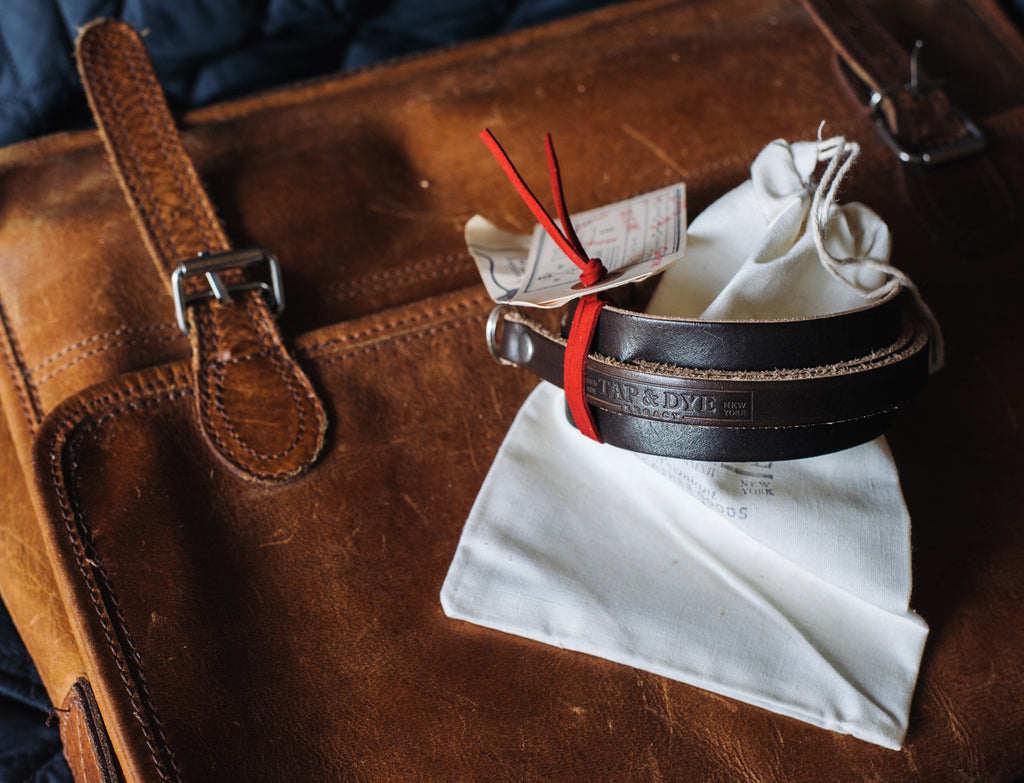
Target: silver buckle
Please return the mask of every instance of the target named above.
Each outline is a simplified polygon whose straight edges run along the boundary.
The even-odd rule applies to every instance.
[[[953,110],[963,124],[968,135],[960,140],[934,148],[923,150],[912,150],[906,147],[889,126],[881,110],[881,102],[894,93],[905,92],[915,95],[922,89],[932,89],[941,87],[943,83],[929,81],[915,84],[894,85],[872,93],[869,106],[877,128],[884,141],[895,153],[901,162],[906,163],[929,165],[936,165],[949,162],[982,152],[986,143],[983,131],[958,107],[953,104]]]
[[[284,310],[284,299],[278,261],[272,252],[261,248],[255,248],[210,255],[201,252],[196,258],[181,261],[172,273],[171,280],[178,326],[185,335],[190,334],[185,309],[194,302],[214,298],[223,303],[233,302],[231,293],[258,290],[267,298],[275,317]],[[228,269],[242,269],[265,264],[269,282],[263,280],[226,285],[218,273]],[[210,289],[189,294],[184,291],[184,278],[205,276]]]
[[[963,124],[968,135],[960,140],[928,150],[909,150],[894,133],[884,116],[880,105],[886,98],[898,92],[905,92],[916,99],[923,90],[944,88],[945,82],[937,80],[920,80],[919,75],[919,61],[924,44],[919,39],[914,45],[910,55],[910,79],[908,83],[894,85],[871,92],[869,107],[877,128],[883,139],[903,163],[935,165],[952,161],[982,152],[986,142],[984,133],[960,108],[952,104],[953,111]]]

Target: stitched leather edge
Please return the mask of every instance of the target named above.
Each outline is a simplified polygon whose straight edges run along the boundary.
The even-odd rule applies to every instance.
[[[326,413],[306,376],[285,349],[266,301],[254,290],[223,306],[204,299],[189,308],[193,379],[199,420],[211,449],[248,480],[268,482],[288,480],[309,468],[321,453],[327,428]],[[107,19],[90,24],[79,35],[76,48],[80,75],[111,162],[157,270],[165,276],[178,268],[179,260],[203,253],[219,254],[231,247],[170,113],[141,37],[128,23]],[[273,422],[253,422],[253,405],[284,408],[290,402],[289,414]],[[177,279],[186,293],[205,293],[208,283],[197,275]],[[218,273],[219,280],[228,287],[245,279],[241,268],[229,268]],[[220,358],[246,352],[252,364],[240,373],[241,364],[224,364]],[[246,387],[229,396],[224,389],[229,383]],[[254,339],[265,351],[252,352]]]
[[[142,661],[135,648],[113,587],[93,544],[89,527],[78,503],[76,450],[83,439],[113,417],[109,405],[123,412],[191,394],[188,375],[178,374],[163,382],[141,382],[87,399],[81,407],[72,405],[52,422],[54,429],[47,448],[49,476],[66,535],[82,582],[88,593],[91,608],[109,650],[158,776],[165,783],[178,782],[179,776],[160,721],[145,683]],[[106,410],[86,428],[82,426],[89,416]]]
[[[340,292],[333,294],[343,299],[375,293],[393,288],[451,275],[473,269],[474,265],[470,253],[463,251],[414,262],[410,264],[391,268],[350,280],[343,280],[326,285],[325,290],[331,292]]]
[[[179,333],[152,337],[142,337],[112,342],[108,344],[91,349],[61,364],[35,380],[36,385],[40,385],[53,379],[81,362],[90,358],[118,348],[148,345],[157,345],[172,342],[183,341],[183,336]]]
[[[347,351],[340,351],[330,354],[315,354],[320,364],[329,364],[339,361],[376,352],[395,345],[403,345],[417,340],[442,334],[453,329],[476,323],[483,324],[487,317],[487,313],[479,313],[460,318],[424,331],[419,331],[402,335],[381,343],[377,343],[367,346],[359,346]]]
[[[221,447],[224,455],[234,457],[238,448],[259,463],[273,462],[286,457],[297,448],[307,433],[308,412],[297,387],[295,378],[288,372],[277,351],[266,349],[259,352],[225,361],[218,359],[209,363],[209,373],[213,383],[199,385],[200,392],[208,402],[200,408],[204,423],[209,435],[215,439]],[[248,361],[258,361],[268,358],[288,390],[298,415],[294,436],[290,443],[274,453],[261,453],[251,448],[242,435],[237,432],[224,400],[225,370],[229,367]],[[251,313],[251,307],[247,306],[246,311],[255,330],[267,336],[267,328]],[[236,458],[235,465],[246,470],[252,470],[251,466]],[[217,352],[217,332],[211,329],[214,340],[214,356]],[[269,477],[279,474],[263,474]]]
[[[244,478],[255,481],[272,482],[288,480],[307,470],[319,456],[325,442],[327,426],[326,412],[303,370],[288,353],[267,312],[264,300],[256,294],[249,296],[243,308],[236,306],[218,311],[221,319],[231,318],[248,326],[254,343],[262,349],[223,361],[221,341],[222,333],[212,306],[192,307],[193,329],[191,333],[193,352],[191,363],[196,396],[198,419],[214,452]],[[261,390],[267,395],[265,403],[288,401],[296,412],[297,419],[290,442],[269,453],[255,449],[235,426],[232,412],[225,402],[226,368],[240,364],[236,359],[264,364]],[[231,352],[235,346],[229,344],[226,349]]]
[[[86,27],[79,36],[78,52],[83,78],[94,114],[101,119],[99,125],[109,144],[108,150],[118,177],[129,194],[133,209],[160,272],[165,275],[180,258],[191,256],[198,248],[217,253],[229,248],[228,242],[183,147],[177,130],[162,99],[162,92],[149,65],[148,56],[131,27],[123,22],[102,20]],[[122,90],[112,83],[110,70],[118,61],[126,68],[131,84],[142,97],[129,119],[121,102]],[[139,158],[146,150],[126,135],[127,129],[136,127],[138,123],[146,123],[145,142],[155,141],[158,149],[152,153],[159,161]],[[157,165],[173,179],[174,186],[154,192],[150,176]],[[184,205],[191,219],[172,221],[176,211]],[[174,194],[175,203],[166,202],[167,194]]]
[[[364,330],[314,343],[302,345],[297,351],[305,355],[318,355],[332,348],[353,343],[398,329],[413,328],[427,320],[493,304],[486,294],[474,287],[463,293],[478,293],[474,297],[453,305],[445,305],[408,317],[391,320]]]
[[[123,778],[88,680],[79,677],[72,685],[61,707],[60,734],[65,749],[64,755],[78,783],[121,783]]]
[[[147,341],[153,339],[148,337],[130,337],[125,340],[117,339],[130,335],[146,335],[153,332],[165,331],[170,332],[179,332],[177,324],[170,322],[135,327],[126,325],[105,332],[94,334],[76,341],[66,346],[40,361],[36,365],[29,369],[30,373],[34,374],[72,353],[95,343],[105,341],[111,341],[109,347],[116,347],[133,344],[137,341]],[[108,346],[101,346],[98,350],[104,350]]]
[[[1,300],[0,302],[0,325],[3,335],[0,345],[16,392],[19,398],[29,431],[34,433],[42,420],[42,408],[38,394],[25,363],[24,357]]]
[[[144,661],[135,646],[125,617],[121,611],[116,590],[93,543],[91,525],[78,500],[79,467],[76,456],[83,441],[120,416],[191,397],[193,392],[187,361],[146,369],[88,390],[62,404],[44,424],[45,429],[37,445],[36,460],[57,508],[62,535],[71,549],[77,572],[88,595],[89,609],[116,670],[116,682],[106,682],[107,687],[118,685],[130,705],[131,714],[126,717],[137,725],[159,779],[165,783],[177,783],[180,774],[158,712],[145,681]],[[486,311],[482,307],[488,300],[481,295],[464,302],[470,291],[457,292],[446,297],[464,300],[454,304],[436,303],[433,308],[413,318],[394,318],[386,328],[363,330],[370,344],[347,345],[341,350],[333,351],[339,340],[314,340],[302,351],[320,363],[332,363],[485,321]],[[403,325],[411,321],[423,326],[412,331],[402,329]],[[476,307],[477,311],[446,321],[452,314],[469,311]]]

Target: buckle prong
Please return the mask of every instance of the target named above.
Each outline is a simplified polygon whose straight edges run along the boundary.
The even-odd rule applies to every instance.
[[[911,95],[915,97],[919,94],[920,89],[919,74],[919,62],[921,51],[924,45],[923,41],[917,39],[912,49],[910,57],[910,73],[909,90]]]
[[[211,289],[213,296],[222,303],[229,303],[233,301],[230,293],[230,289],[223,283],[218,273],[210,271],[206,271],[205,275]]]
[[[284,309],[284,298],[278,261],[274,254],[262,247],[216,254],[201,253],[194,258],[180,261],[172,273],[171,280],[177,323],[183,334],[188,335],[189,329],[185,311],[190,304],[213,297],[223,304],[233,303],[232,293],[259,290],[267,299],[275,316],[279,315]],[[231,269],[243,269],[259,265],[266,265],[267,280],[249,281],[233,284],[226,284],[219,273]],[[204,276],[210,288],[189,293],[185,291],[185,278]]]

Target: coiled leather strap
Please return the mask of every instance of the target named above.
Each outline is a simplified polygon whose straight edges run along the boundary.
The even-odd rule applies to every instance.
[[[606,443],[644,453],[703,460],[758,461],[800,458],[839,450],[876,437],[884,430],[892,413],[918,393],[927,378],[928,330],[906,307],[906,294],[896,291],[869,306],[827,317],[763,322],[728,322],[649,317],[606,305],[600,316],[592,354],[588,357],[585,386],[597,427]],[[504,322],[492,346],[497,360],[522,367],[561,387],[565,340],[520,311],[504,310],[494,314]]]

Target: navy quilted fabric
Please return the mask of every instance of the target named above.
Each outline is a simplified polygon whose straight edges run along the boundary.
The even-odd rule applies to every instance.
[[[46,693],[30,660],[9,618],[0,605],[0,782],[62,783],[72,780],[63,756],[61,742],[56,728],[47,726],[46,721],[50,706]]]
[[[0,14],[0,145],[89,122],[87,109],[79,88],[71,54],[76,29],[97,17],[118,17],[143,30],[159,76],[174,108],[201,105],[307,77],[359,66],[437,46],[451,44],[538,23],[605,4],[611,0],[395,0],[386,3],[378,0],[4,0]]]
[[[76,29],[98,17],[121,18],[144,32],[156,70],[174,109],[201,105],[319,75],[532,25],[607,4],[615,0],[279,0],[2,0],[0,7],[0,145],[89,124],[88,109],[77,79],[72,53]],[[63,758],[57,729],[45,726],[51,704],[8,616],[0,604],[0,783],[70,783],[72,776]]]

